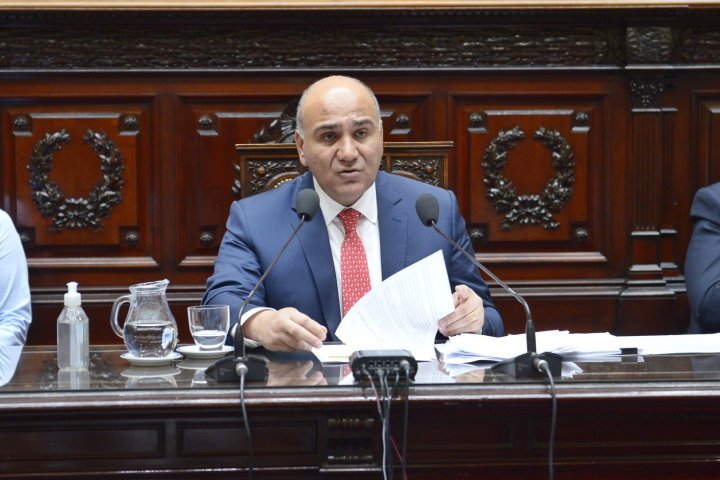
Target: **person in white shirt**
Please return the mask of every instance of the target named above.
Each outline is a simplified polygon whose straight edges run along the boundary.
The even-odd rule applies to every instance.
[[[32,319],[31,308],[31,298],[28,280],[28,271],[27,262],[19,236],[9,215],[4,211],[0,209],[0,347],[9,346],[21,346],[25,344],[29,327]]]

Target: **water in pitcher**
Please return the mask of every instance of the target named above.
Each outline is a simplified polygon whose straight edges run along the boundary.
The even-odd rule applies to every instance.
[[[128,350],[136,356],[143,357],[164,357],[168,355],[173,351],[175,344],[175,329],[169,326],[167,322],[148,322],[136,321],[138,322],[126,323],[124,330],[124,340]]]

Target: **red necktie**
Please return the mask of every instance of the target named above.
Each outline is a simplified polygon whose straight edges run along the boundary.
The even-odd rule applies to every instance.
[[[341,274],[342,290],[343,318],[349,310],[371,287],[367,260],[365,250],[356,229],[361,214],[355,209],[345,209],[339,213],[338,217],[342,223],[345,231],[345,236],[341,248]]]

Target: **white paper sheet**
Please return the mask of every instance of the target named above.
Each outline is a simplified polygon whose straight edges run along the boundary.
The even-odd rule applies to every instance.
[[[438,251],[386,279],[357,302],[342,320],[335,334],[344,343],[357,349],[408,349],[419,362],[435,359],[434,341],[440,319],[454,310],[452,295],[442,251]]]

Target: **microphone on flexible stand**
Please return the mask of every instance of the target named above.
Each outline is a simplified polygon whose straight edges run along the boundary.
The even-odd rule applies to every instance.
[[[527,345],[527,352],[514,358],[496,363],[491,368],[492,372],[503,373],[518,378],[532,378],[546,375],[540,367],[549,366],[552,376],[560,376],[562,365],[562,357],[552,352],[547,352],[540,354],[536,353],[536,339],[535,328],[529,307],[526,300],[496,276],[453,240],[438,228],[436,224],[439,217],[439,205],[437,200],[433,195],[425,193],[419,196],[416,201],[416,211],[421,222],[426,226],[430,226],[447,241],[474,264],[490,277],[521,304],[525,312],[526,318],[525,332]]]
[[[307,188],[300,191],[296,198],[295,208],[300,222],[291,235],[247,296],[240,309],[234,335],[234,353],[232,357],[226,357],[219,360],[205,370],[207,376],[219,382],[236,382],[244,371],[246,381],[262,381],[266,378],[267,370],[265,361],[260,358],[246,356],[244,340],[240,320],[247,306],[254,295],[297,234],[302,226],[313,218],[319,208],[319,198],[315,190]]]

